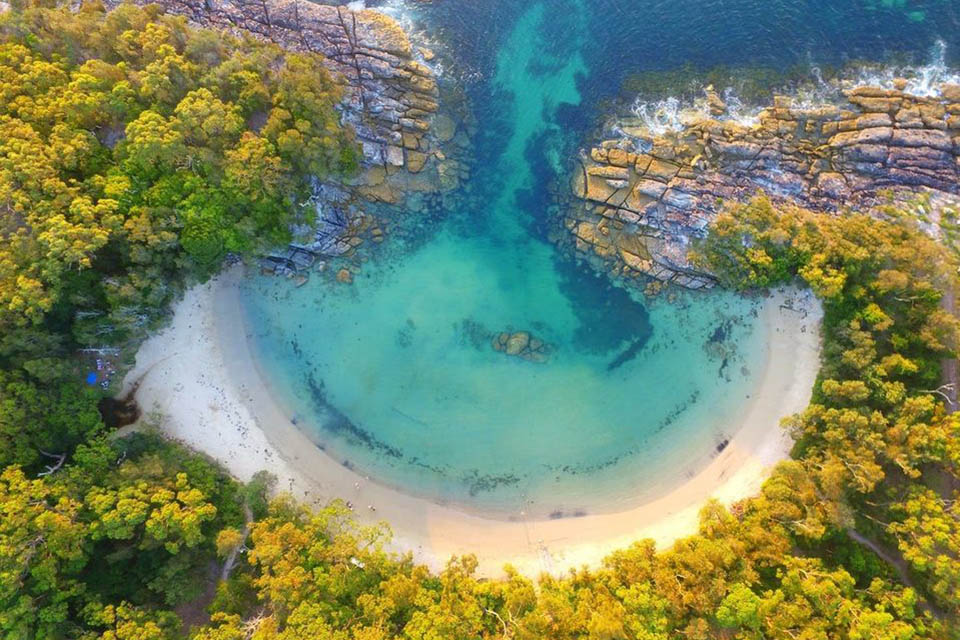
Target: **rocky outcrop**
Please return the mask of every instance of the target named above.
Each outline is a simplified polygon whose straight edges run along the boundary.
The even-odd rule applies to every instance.
[[[495,351],[534,362],[542,363],[546,362],[550,349],[543,341],[533,336],[528,332],[522,331],[513,333],[503,332],[496,335],[492,341],[492,346]]]
[[[430,133],[432,118],[438,107],[438,88],[434,73],[422,62],[423,54],[413,47],[406,33],[392,18],[371,10],[353,11],[347,8],[321,5],[304,0],[151,0],[171,13],[184,15],[195,25],[236,32],[244,31],[292,50],[323,53],[331,72],[346,86],[342,110],[344,122],[352,126],[363,149],[366,171],[358,180],[358,192],[372,200],[395,202],[399,197],[390,178],[398,173],[419,174],[445,156],[439,150],[442,142]],[[438,179],[418,179],[405,175],[398,180],[400,189],[425,191],[455,187]],[[107,0],[111,7],[121,3],[117,0]]]
[[[779,97],[750,125],[721,117],[726,106],[715,93],[707,92],[711,115],[689,120],[679,131],[653,137],[638,119],[620,122],[623,139],[605,141],[584,154],[572,179],[573,203],[565,218],[566,238],[583,256],[616,275],[634,276],[645,275],[695,289],[713,285],[711,275],[695,271],[686,257],[691,241],[703,235],[725,201],[744,201],[762,190],[775,199],[794,201],[811,209],[833,212],[847,207],[868,210],[881,201],[880,194],[889,189],[929,190],[957,195],[960,160],[960,85],[943,85],[937,97],[919,97],[895,88],[859,87],[846,92],[841,103],[798,107],[787,97]]]

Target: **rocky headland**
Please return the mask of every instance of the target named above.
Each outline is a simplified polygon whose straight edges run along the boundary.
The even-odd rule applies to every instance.
[[[617,138],[604,141],[582,153],[571,181],[573,200],[565,210],[562,240],[597,267],[616,276],[637,277],[643,275],[690,288],[705,288],[715,284],[711,275],[697,270],[687,259],[691,243],[705,234],[707,227],[726,201],[743,201],[762,191],[775,200],[790,201],[827,214],[851,208],[869,212],[898,192],[931,191],[941,200],[952,201],[960,189],[960,85],[942,84],[934,96],[910,95],[905,80],[896,80],[891,87],[863,86],[847,89],[837,102],[803,106],[786,96],[778,96],[749,123],[728,116],[723,99],[708,86],[703,110],[673,129],[656,135],[642,118],[625,118],[616,123]]]
[[[245,32],[295,51],[321,53],[334,77],[345,86],[341,111],[344,124],[351,125],[362,148],[363,169],[350,190],[365,200],[393,204],[401,202],[407,193],[445,191],[455,188],[465,173],[455,159],[457,127],[455,118],[439,112],[439,92],[435,72],[425,63],[434,55],[427,49],[413,45],[407,33],[390,16],[371,10],[354,11],[346,7],[322,5],[300,0],[137,0],[139,4],[158,4],[169,13],[183,15],[194,25],[237,33]],[[107,0],[108,7],[122,4],[121,0]]]
[[[357,253],[362,244],[383,242],[388,229],[405,223],[395,209],[383,209],[379,205],[402,205],[414,213],[444,204],[443,195],[454,191],[469,175],[468,150],[472,119],[456,87],[440,88],[436,74],[429,64],[436,56],[430,49],[413,43],[408,33],[391,17],[377,11],[316,4],[305,0],[134,0],[140,4],[157,4],[169,13],[185,16],[193,25],[257,37],[288,49],[322,54],[334,79],[344,87],[340,111],[343,123],[353,129],[362,152],[360,173],[347,181],[317,181],[314,186],[315,227],[293,229],[297,242],[261,258],[261,270],[294,278],[298,285],[305,283],[311,271],[327,270],[331,259],[339,262],[329,273],[341,283],[350,284],[366,258]],[[105,0],[109,8],[121,4],[124,0]]]

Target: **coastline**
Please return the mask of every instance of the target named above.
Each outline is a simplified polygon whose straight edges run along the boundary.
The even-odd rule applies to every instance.
[[[140,379],[137,398],[147,416],[154,410],[163,416],[158,422],[162,433],[214,458],[242,481],[264,468],[278,477],[277,490],[290,492],[298,500],[320,505],[338,497],[354,502],[358,522],[388,521],[394,533],[391,550],[412,552],[416,560],[439,570],[452,555],[474,553],[479,561],[478,575],[499,576],[507,562],[524,574],[559,573],[582,564],[597,565],[609,553],[644,538],[652,538],[660,549],[696,531],[698,510],[710,496],[728,504],[756,493],[774,465],[788,456],[793,441],[777,424],[780,418],[806,408],[819,367],[819,306],[809,293],[790,289],[774,292],[764,308],[764,325],[769,328],[767,362],[751,401],[740,411],[728,445],[693,477],[655,499],[624,511],[553,520],[513,521],[489,519],[399,492],[354,473],[326,454],[292,423],[270,394],[251,353],[237,293],[237,280],[242,277],[242,267],[234,267],[210,282],[191,288],[175,307],[172,324],[143,344],[124,386]],[[805,312],[781,308],[784,297],[802,298]]]

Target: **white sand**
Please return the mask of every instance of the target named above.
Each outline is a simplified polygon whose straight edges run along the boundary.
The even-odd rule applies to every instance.
[[[778,425],[781,418],[806,408],[819,366],[821,308],[810,293],[789,289],[775,292],[764,309],[764,324],[771,332],[766,370],[758,373],[759,385],[737,419],[739,426],[729,426],[723,431],[734,434],[726,448],[695,476],[659,498],[623,512],[544,521],[507,521],[487,519],[389,489],[346,469],[315,446],[275,403],[262,381],[250,353],[235,283],[243,273],[236,267],[213,282],[190,289],[176,306],[172,324],[141,346],[134,370],[127,376],[126,385],[143,378],[136,397],[145,411],[161,413],[162,432],[217,460],[244,482],[262,468],[278,476],[278,488],[310,503],[323,504],[336,497],[353,502],[359,522],[388,521],[394,532],[393,549],[413,552],[416,559],[435,569],[442,567],[452,554],[475,553],[481,575],[498,576],[507,562],[531,577],[544,571],[556,574],[581,564],[595,566],[612,551],[643,538],[652,538],[660,548],[696,531],[698,510],[710,496],[728,504],[756,493],[776,462],[786,458],[793,441]],[[795,311],[780,307],[784,299],[793,298]]]

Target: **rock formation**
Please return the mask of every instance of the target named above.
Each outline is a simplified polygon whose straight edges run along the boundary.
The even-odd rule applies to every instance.
[[[533,336],[528,332],[523,331],[513,333],[503,332],[496,335],[491,342],[494,350],[508,355],[539,363],[546,362],[549,351],[549,347],[541,340]]]
[[[753,125],[718,117],[726,108],[715,92],[707,91],[711,115],[689,120],[679,131],[653,137],[639,120],[620,122],[623,139],[605,141],[583,154],[572,180],[574,203],[565,217],[566,237],[583,256],[615,275],[636,276],[643,274],[691,288],[709,287],[714,283],[709,274],[697,272],[686,259],[691,240],[702,236],[724,201],[742,201],[762,190],[775,199],[790,200],[815,210],[834,212],[846,207],[868,210],[881,201],[880,194],[889,189],[931,190],[943,194],[957,194],[960,159],[960,85],[942,85],[938,96],[922,97],[903,92],[905,81],[896,83],[897,88],[859,87],[845,92],[840,105],[796,106],[789,97],[775,97],[773,106],[762,111]]]

